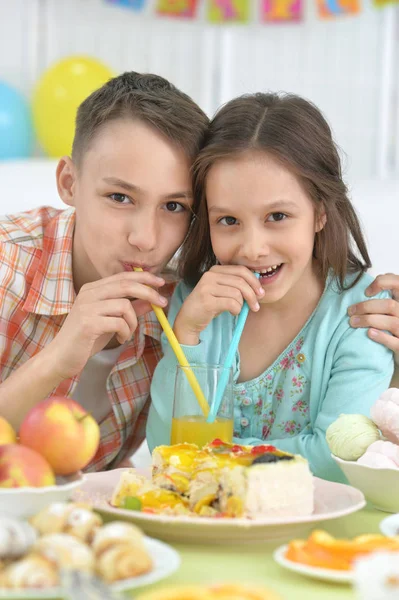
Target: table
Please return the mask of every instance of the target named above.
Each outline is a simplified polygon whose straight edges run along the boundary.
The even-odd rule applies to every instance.
[[[356,596],[350,585],[317,581],[284,569],[275,563],[272,557],[273,550],[281,544],[272,543],[241,546],[237,548],[219,546],[171,544],[181,554],[182,564],[179,570],[166,580],[131,593],[132,598],[145,591],[156,590],[169,585],[234,581],[245,583],[263,584],[279,593],[283,600],[355,600]],[[351,537],[367,533],[379,533],[379,522],[388,515],[368,506],[359,512],[335,520],[320,523],[317,528],[324,529],[336,537]]]

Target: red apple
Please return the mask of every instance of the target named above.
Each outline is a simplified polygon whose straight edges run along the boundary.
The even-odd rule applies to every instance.
[[[5,444],[0,447],[0,487],[9,488],[32,486],[33,487],[42,487],[55,485],[55,476],[50,466],[43,456],[31,449],[18,444]]]
[[[29,411],[22,423],[19,433],[21,443],[35,450],[45,457],[56,474],[67,475],[82,469],[89,463],[94,456],[98,448],[100,436],[99,426],[93,417],[85,411],[83,407],[72,399],[66,397],[54,396],[39,403]]]
[[[16,434],[12,426],[4,418],[0,416],[0,445],[8,444],[12,444],[16,443]]]

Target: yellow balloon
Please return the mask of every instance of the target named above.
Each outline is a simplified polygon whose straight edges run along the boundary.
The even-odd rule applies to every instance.
[[[81,56],[73,56],[58,62],[46,71],[36,87],[33,97],[33,119],[36,133],[40,143],[48,155],[52,157],[59,157],[63,155],[70,155],[71,151],[75,128],[75,121],[77,109],[83,100],[89,96],[92,92],[100,87],[114,75],[108,67],[93,58]]]

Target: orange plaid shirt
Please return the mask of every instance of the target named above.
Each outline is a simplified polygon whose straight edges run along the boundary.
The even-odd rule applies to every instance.
[[[49,344],[58,333],[72,307],[75,297],[72,275],[72,246],[75,218],[74,209],[60,210],[48,207],[43,207],[24,213],[4,216],[0,220],[0,382],[4,380],[20,366]],[[101,439],[98,451],[86,470],[100,470],[113,467],[137,448],[145,437],[145,428],[150,400],[150,383],[155,368],[161,357],[160,335],[162,330],[153,312],[139,318],[139,325],[131,341],[119,357],[107,380],[107,391],[111,406],[110,413],[100,424]],[[71,395],[79,379],[78,375],[61,383],[50,395]],[[166,295],[170,294],[173,286],[168,286],[168,291]]]

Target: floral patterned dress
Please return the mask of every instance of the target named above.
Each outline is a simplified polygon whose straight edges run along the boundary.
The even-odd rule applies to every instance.
[[[306,358],[303,349],[306,326],[283,352],[274,363],[259,376],[249,381],[234,384],[234,437],[245,438],[253,437],[262,440],[279,439],[296,435],[311,427],[309,411],[309,381],[305,366]]]

